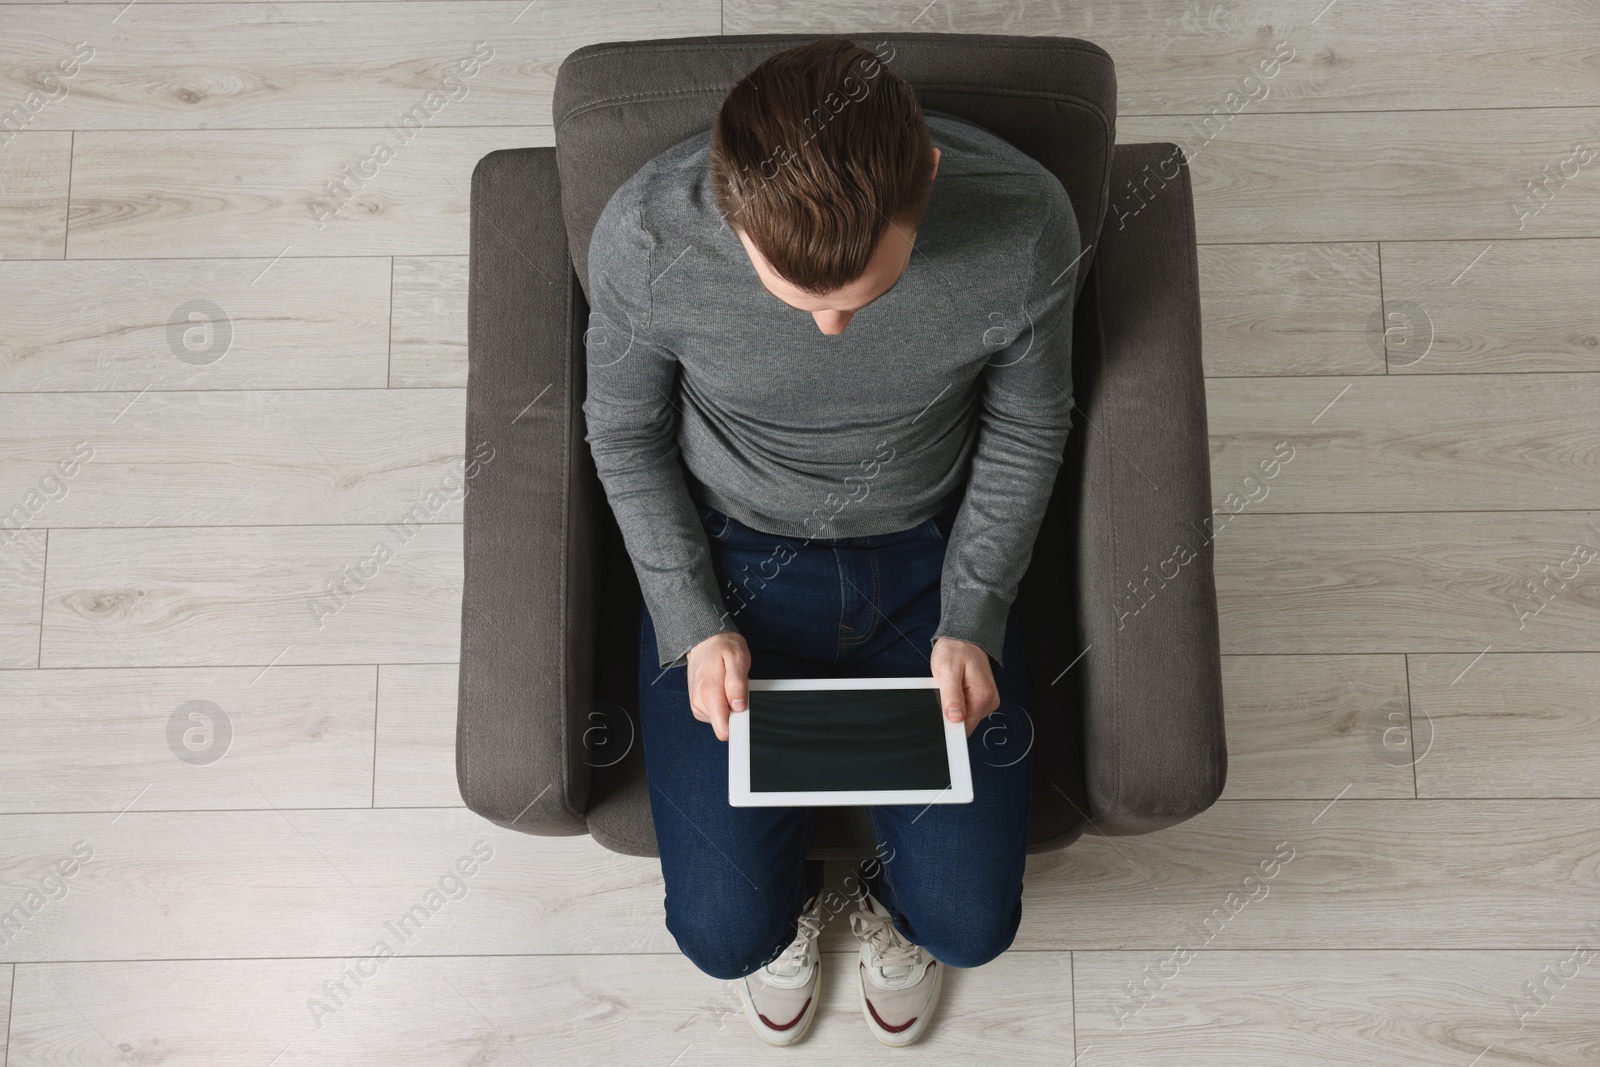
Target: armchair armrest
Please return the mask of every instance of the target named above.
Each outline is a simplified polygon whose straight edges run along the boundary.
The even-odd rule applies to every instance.
[[[554,147],[494,151],[479,161],[472,178],[467,409],[467,493],[464,503],[464,578],[457,739],[457,781],[467,807],[499,825],[538,835],[564,836],[584,834],[591,773],[582,748],[585,718],[593,700],[597,587],[595,503],[596,480],[582,432],[583,361],[573,353],[581,343],[583,306],[568,249]]]
[[[1099,322],[1098,366],[1089,371],[1096,384],[1080,401],[1085,452],[1079,534],[1081,578],[1077,610],[1089,648],[1084,658],[1083,747],[1089,830],[1107,836],[1145,833],[1178,823],[1208,808],[1223,790],[1227,768],[1218,622],[1213,574],[1212,511],[1193,204],[1187,160],[1171,143],[1116,146],[1110,184],[1111,204],[1094,253],[1091,296]]]

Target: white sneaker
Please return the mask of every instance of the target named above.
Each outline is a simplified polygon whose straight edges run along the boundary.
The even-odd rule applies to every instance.
[[[850,916],[851,930],[861,943],[858,970],[861,1005],[870,1031],[881,1043],[897,1047],[907,1046],[917,1040],[927,1028],[940,994],[944,967],[922,948],[908,941],[895,927],[885,907],[863,888],[860,894],[859,909]]]
[[[784,1046],[795,1043],[803,1036],[816,1013],[819,997],[822,968],[818,938],[824,920],[821,897],[820,893],[805,902],[804,911],[797,919],[797,934],[791,945],[769,964],[736,982],[747,1020],[760,1038],[771,1045]]]

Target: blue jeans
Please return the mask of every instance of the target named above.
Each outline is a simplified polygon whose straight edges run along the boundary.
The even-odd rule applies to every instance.
[[[639,640],[641,730],[653,818],[665,885],[666,924],[683,952],[705,973],[724,980],[750,974],[775,958],[794,939],[803,903],[823,888],[822,863],[807,859],[815,808],[734,808],[727,803],[727,750],[708,724],[694,718],[689,705],[686,666],[660,671],[653,623],[641,600]],[[709,507],[699,506],[724,602],[751,651],[751,678],[928,676],[931,639],[940,618],[940,578],[948,531],[958,502],[910,530],[877,536],[804,540],[760,533]],[[1003,649],[1004,668],[995,673],[1002,706],[977,726],[968,741],[975,798],[970,804],[869,806],[878,855],[861,873],[867,888],[886,906],[901,934],[949,966],[976,967],[1008,949],[1018,928],[1032,797],[1032,721],[1027,717],[1028,682],[1016,608],[1012,608]]]

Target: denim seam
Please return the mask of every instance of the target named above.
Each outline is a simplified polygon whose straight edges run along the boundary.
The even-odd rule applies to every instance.
[[[883,615],[881,604],[881,579],[877,551],[873,549],[868,552],[868,560],[872,578],[870,604],[872,610],[869,623],[863,640],[874,635],[878,629],[879,620]]]
[[[878,858],[879,852],[884,845],[884,840],[876,820],[874,808],[869,805],[866,810],[873,833],[874,859],[878,864],[880,872],[880,880],[882,884],[887,884],[887,870]]]
[[[881,576],[876,549],[871,549],[867,553],[871,581],[869,603],[871,610],[868,625],[862,637],[863,642],[876,634],[880,619],[883,615],[881,604],[882,595]]]
[[[901,926],[894,907],[888,898],[891,888],[887,864],[878,858],[880,850],[887,844],[877,824],[874,807],[869,805],[866,809],[874,840],[874,861],[878,864],[880,888],[886,895],[880,899],[897,931],[909,941],[915,941]],[[898,849],[893,855],[898,856]],[[863,882],[863,889],[867,888]]]
[[[852,636],[847,639],[841,636],[838,642],[838,651],[842,652],[853,649],[864,644],[875,635],[882,612],[880,605],[881,597],[881,583],[876,550],[867,548],[866,555],[871,575],[870,592],[868,599],[868,605],[871,610],[867,627],[859,632],[852,630]],[[842,564],[839,572],[843,575]]]
[[[840,635],[849,628],[845,622],[848,597],[843,559],[839,546],[835,544],[830,547],[834,557],[838,579],[839,601],[838,629],[836,633],[835,663],[846,645]]]

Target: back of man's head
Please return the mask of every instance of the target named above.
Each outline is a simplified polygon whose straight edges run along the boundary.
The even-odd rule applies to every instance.
[[[730,226],[746,234],[778,275],[809,294],[824,295],[860,277],[880,237],[891,223],[910,230],[920,223],[932,186],[932,147],[924,114],[912,86],[887,68],[881,55],[839,37],[830,37],[773,54],[733,86],[719,108],[713,127],[709,161],[716,204]]]

